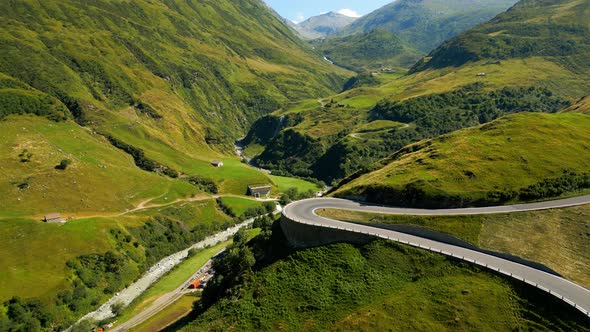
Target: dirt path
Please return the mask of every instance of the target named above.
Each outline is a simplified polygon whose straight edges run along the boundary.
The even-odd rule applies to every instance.
[[[104,218],[107,217],[118,217],[137,212],[150,209],[164,207],[180,203],[200,201],[208,200],[216,197],[215,196],[201,195],[193,197],[177,199],[170,202],[154,204],[150,204],[148,203],[165,195],[161,195],[159,196],[153,197],[145,199],[139,202],[135,208],[127,210],[123,212],[84,212],[66,213],[62,213],[63,218],[70,219]],[[23,217],[38,220],[42,220],[45,215],[35,215]]]
[[[364,134],[377,133],[385,130],[379,130],[377,131],[372,131],[361,133],[352,133],[348,135],[351,137],[357,139],[362,139],[364,138],[358,136]],[[410,124],[404,124],[398,129],[406,129],[410,127]]]
[[[249,198],[243,196],[231,194],[226,194],[222,195],[215,195],[211,196],[207,195],[201,195],[193,197],[176,199],[174,201],[163,203],[150,204],[148,203],[165,195],[162,195],[142,200],[138,204],[135,208],[127,210],[124,212],[88,212],[66,213],[62,214],[63,218],[68,219],[81,219],[98,218],[119,217],[149,209],[166,207],[182,203],[186,203],[199,201],[203,201],[225,197],[233,197],[247,199]],[[35,215],[31,216],[25,216],[24,218],[39,220],[43,219],[45,215]],[[259,202],[274,201],[279,201],[275,198],[270,199],[251,199],[250,200]]]

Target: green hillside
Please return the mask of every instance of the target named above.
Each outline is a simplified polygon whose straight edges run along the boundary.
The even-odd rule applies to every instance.
[[[0,234],[4,240],[0,246],[0,265],[4,267],[0,273],[0,326],[6,331],[46,331],[63,330],[72,324],[81,316],[95,309],[106,300],[138,278],[160,259],[185,248],[214,232],[224,230],[234,222],[218,209],[214,199],[200,199],[202,200],[166,206],[156,206],[120,216],[94,217],[71,220],[64,225],[42,223],[37,220],[21,218],[0,219]]]
[[[400,89],[398,83],[406,78],[394,79],[389,84],[375,87],[362,86],[329,99],[306,102],[285,111],[279,111],[255,124],[245,142],[266,145],[266,149],[254,160],[263,167],[300,176],[314,176],[328,182],[338,180],[366,167],[377,160],[387,157],[408,144],[464,128],[486,123],[507,114],[522,112],[556,112],[569,105],[568,101],[553,94],[549,89],[531,87],[513,87],[496,90],[481,82],[460,87],[450,92],[429,94],[399,101],[389,98],[378,101],[390,88]],[[387,79],[390,73],[376,79]],[[276,132],[273,137],[266,136]]]
[[[377,29],[367,33],[363,33],[342,37],[333,37],[317,40],[311,43],[314,47],[335,64],[341,67],[358,72],[362,72],[372,70],[376,70],[389,67],[401,67],[408,68],[415,64],[421,57],[421,53],[407,46],[397,38],[396,34],[383,30]]]
[[[130,3],[117,1],[81,2],[73,1],[45,1],[42,6],[36,1],[3,2],[0,6],[1,24],[0,44],[3,50],[0,59],[2,77],[23,86],[27,85],[62,102],[70,111],[79,123],[101,128],[117,137],[116,128],[122,125],[133,125],[142,141],[149,139],[186,153],[207,153],[209,146],[223,148],[242,132],[253,120],[291,100],[321,95],[339,87],[346,72],[340,72],[315,55],[258,1],[141,1]]]
[[[509,10],[486,23],[476,27],[456,38],[449,40],[433,51],[426,60],[415,67],[413,71],[423,70],[427,68],[441,68],[451,66],[460,66],[468,62],[473,62],[486,59],[498,60],[539,56],[547,58],[569,69],[576,71],[588,71],[590,57],[590,27],[587,19],[590,14],[590,5],[589,1],[569,0],[550,1],[536,0],[522,0]]]
[[[428,141],[424,141],[404,148],[388,159],[374,165],[375,170],[349,179],[333,194],[339,197],[354,197],[369,201],[397,205],[436,207],[459,207],[475,205],[491,205],[522,201],[549,199],[590,189],[590,156],[587,152],[589,147],[585,138],[590,134],[590,119],[589,115],[572,113],[544,114],[524,113],[505,117],[485,125],[459,131]]]
[[[377,29],[384,29],[394,33],[410,46],[422,52],[429,52],[443,42],[478,24],[485,22],[501,12],[507,9],[517,1],[514,0],[400,0],[391,3],[359,19],[343,30],[342,34],[365,33]]]
[[[362,246],[338,244],[294,252],[268,265],[263,265],[251,272],[245,271],[241,282],[234,284],[221,299],[206,310],[192,316],[193,321],[180,331],[275,331],[279,330],[298,331],[442,331],[475,330],[479,331],[510,330],[587,330],[586,317],[551,296],[522,283],[506,279],[475,267],[446,258],[441,255],[382,241],[378,241]]]
[[[484,123],[506,114],[524,111],[556,112],[590,93],[590,68],[587,61],[576,61],[589,56],[590,51],[582,47],[577,49],[577,54],[567,57],[545,56],[542,49],[534,49],[524,57],[517,54],[501,59],[483,58],[456,66],[426,67],[419,71],[415,70],[410,74],[386,73],[377,76],[361,75],[349,81],[346,90],[338,94],[294,104],[277,111],[255,123],[247,138],[247,143],[257,147],[258,157],[254,160],[261,165],[274,171],[303,176],[313,176],[328,182],[346,177],[395,152],[405,145],[463,128]],[[515,27],[523,31],[534,30],[537,22],[547,21],[553,15],[559,16],[559,21],[571,21],[573,25],[585,23],[579,14],[581,2],[571,0],[556,7],[543,2],[525,3],[528,11],[517,10],[525,5],[516,6],[509,12]],[[382,120],[394,122],[367,134],[365,127]],[[454,40],[470,40],[472,33],[489,24],[484,24],[459,36]],[[479,44],[479,49],[494,48],[494,38],[490,37]],[[454,55],[440,53],[441,58],[453,59]],[[540,44],[545,42],[543,36],[538,36]],[[493,22],[502,18],[509,13],[500,15]],[[529,42],[534,43],[535,37],[531,37]],[[260,146],[266,149],[260,153]],[[568,29],[564,28],[567,37]]]
[[[231,1],[42,1],[25,0],[0,2],[0,236],[5,240],[0,247],[0,330],[29,331],[60,331],[139,277],[158,260],[234,223],[212,196],[245,196],[248,184],[271,184],[273,197],[291,187],[318,188],[313,184],[302,180],[270,176],[239,161],[232,143],[258,118],[291,101],[332,93],[351,75],[317,56],[257,0]],[[43,215],[57,212],[69,221],[64,225],[42,223]],[[211,160],[223,160],[224,167],[213,168]],[[259,205],[241,198],[238,205],[249,206]]]
[[[111,214],[123,212],[136,206],[142,201],[168,194],[186,197],[203,193],[198,188],[187,182],[160,176],[154,173],[141,170],[135,165],[131,156],[109,144],[105,138],[83,129],[73,122],[62,122],[56,123],[39,117],[27,116],[12,116],[0,122],[0,166],[2,173],[0,180],[0,201],[4,202],[0,217],[17,216],[31,216],[54,212]],[[63,160],[69,160],[70,164],[64,171],[55,168]]]

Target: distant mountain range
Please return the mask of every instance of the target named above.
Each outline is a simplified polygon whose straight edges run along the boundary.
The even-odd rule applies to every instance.
[[[300,23],[291,25],[304,39],[315,39],[327,37],[338,33],[347,26],[356,21],[358,18],[351,17],[341,14],[333,12],[329,12],[318,16],[314,16]]]
[[[445,41],[477,25],[487,21],[508,8],[516,2],[515,0],[398,0],[378,9],[371,13],[358,19],[332,12],[312,17],[298,24],[282,19],[305,40],[314,40],[313,45],[339,66],[359,72],[378,69],[384,66],[402,67],[409,68],[420,55],[430,52]],[[370,34],[376,30],[383,31],[376,34]],[[384,32],[388,32],[387,41]]]
[[[344,29],[341,33],[345,35],[369,32],[377,28],[397,33],[400,39],[406,42],[412,47],[423,52],[429,52],[443,42],[476,25],[487,21],[516,3],[516,0],[400,0],[391,3],[359,19]]]

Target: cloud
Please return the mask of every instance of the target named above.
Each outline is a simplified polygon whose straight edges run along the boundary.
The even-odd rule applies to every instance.
[[[304,13],[300,12],[299,11],[296,15],[295,19],[292,20],[293,23],[298,24],[304,21],[305,20],[305,16]]]
[[[336,12],[338,13],[346,16],[353,17],[361,17],[361,15],[357,12],[353,10],[344,8],[346,9],[342,9]]]

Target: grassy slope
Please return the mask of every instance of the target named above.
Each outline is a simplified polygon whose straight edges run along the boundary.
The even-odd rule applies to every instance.
[[[314,191],[318,191],[323,188],[321,188],[314,183],[309,182],[295,178],[279,176],[271,175],[269,177],[272,181],[275,186],[281,191],[285,191],[290,188],[296,188],[300,192],[306,192],[310,190]]]
[[[139,101],[152,107],[164,117],[164,123],[143,119],[140,124],[146,131],[171,130],[166,138],[189,144],[192,138],[202,142],[205,137],[223,134],[236,134],[253,119],[273,109],[271,105],[337,88],[340,72],[312,54],[298,39],[261,4],[256,1],[229,2],[209,1],[139,1],[131,5],[114,1],[105,1],[88,5],[74,1],[46,1],[42,6],[34,1],[2,4],[3,28],[0,37],[6,51],[0,63],[0,71],[62,100],[64,95],[77,99],[93,119],[105,120],[105,114],[95,114],[98,109],[112,111],[110,115],[125,118],[140,113],[135,109],[125,109]],[[24,54],[34,54],[23,61]],[[152,28],[156,22],[159,29]]]
[[[312,165],[320,160],[332,148],[339,145],[345,150],[375,150],[383,145],[382,141],[351,139],[349,135],[370,121],[369,111],[381,101],[395,102],[431,94],[445,93],[476,82],[484,83],[486,89],[495,90],[505,87],[528,86],[547,87],[555,94],[574,101],[590,93],[589,85],[590,69],[584,59],[590,54],[584,46],[584,36],[582,23],[587,15],[586,2],[568,0],[556,5],[549,5],[543,1],[528,5],[526,10],[514,10],[499,16],[500,18],[464,33],[457,39],[466,43],[473,39],[480,56],[460,65],[423,66],[422,70],[403,76],[389,74],[379,76],[374,80],[356,88],[321,99],[323,104],[332,100],[347,106],[343,108],[323,108],[316,99],[297,103],[273,113],[273,117],[289,116],[298,121],[290,121],[278,134],[293,130],[301,137],[307,137],[315,141],[318,148],[296,151],[280,158],[287,160],[292,157],[305,160]],[[535,31],[549,18],[556,22],[556,33],[564,40],[576,40],[578,44],[577,54],[565,57],[548,54],[534,47],[530,53],[502,56],[499,63],[494,62],[499,59],[494,53],[488,54],[481,50],[496,49],[499,38],[492,32],[506,26],[516,31]],[[366,165],[386,156],[361,155]],[[436,51],[433,60],[439,55],[441,59],[455,59],[455,55]],[[261,140],[269,153],[278,141]],[[546,39],[541,36],[527,38],[529,43],[545,43]],[[485,28],[491,32],[483,41],[477,38],[479,31]],[[563,22],[570,22],[577,28],[570,31]],[[269,154],[265,165],[270,167],[273,156]],[[487,77],[476,77],[481,72],[486,73]],[[253,139],[254,144],[262,144],[260,140]],[[293,141],[286,145],[295,145],[297,141]],[[353,167],[348,174],[359,169]]]
[[[254,200],[237,197],[222,197],[221,200],[223,204],[229,207],[233,212],[238,217],[243,215],[249,208],[254,207],[262,206],[262,202]]]
[[[156,208],[120,217],[78,219],[62,225],[46,224],[34,220],[10,218],[0,220],[0,237],[7,240],[0,245],[0,265],[4,267],[0,273],[0,302],[18,294],[22,298],[52,296],[63,286],[68,270],[65,262],[77,256],[94,253],[100,254],[117,248],[117,244],[110,236],[111,229],[120,229],[140,226],[147,220],[154,216],[166,216],[175,220],[181,220],[185,227],[191,228],[197,225],[208,225],[212,223],[228,220],[227,216],[218,211],[214,200],[178,204],[165,208]],[[28,287],[36,283],[39,287]]]
[[[78,112],[77,119],[102,133],[108,133],[129,144],[144,149],[148,158],[188,174],[212,175],[221,185],[221,192],[244,194],[246,185],[252,182],[269,182],[264,176],[232,159],[227,168],[212,173],[209,160],[224,158],[218,151],[233,152],[231,143],[255,119],[291,100],[322,95],[339,88],[348,73],[326,63],[314,54],[259,2],[247,0],[239,3],[228,1],[140,1],[130,5],[116,1],[106,1],[90,4],[73,1],[46,1],[41,5],[34,1],[1,4],[2,30],[0,41],[5,51],[0,59],[0,92],[3,116],[5,107],[12,112],[44,112],[48,110],[23,109],[18,100],[2,98],[16,90],[40,96],[27,101],[33,103],[49,98],[44,108],[64,108],[63,102],[72,110]],[[156,22],[159,29],[152,28]]]
[[[109,229],[113,227],[113,221],[108,219],[77,221],[71,222],[63,226],[47,224],[40,224],[36,221],[24,219],[0,220],[0,233],[3,240],[0,246],[0,264],[3,268],[0,274],[0,300],[4,301],[15,295],[26,297],[38,297],[53,294],[57,291],[64,281],[67,269],[64,262],[79,255],[94,253],[102,253],[112,246],[107,237]],[[29,287],[36,283],[39,287]]]
[[[242,289],[239,300],[222,299],[182,331],[270,331],[279,330],[302,331],[349,330],[376,331],[406,331],[410,330],[435,331],[475,330],[482,331],[513,330],[582,330],[587,329],[585,317],[548,295],[517,282],[513,282],[466,264],[453,261],[438,255],[390,243],[377,241],[362,247],[340,244],[299,251],[258,271]]]
[[[176,179],[171,179],[138,169],[130,156],[108,144],[104,138],[80,127],[71,121],[57,123],[35,116],[12,116],[0,122],[0,169],[4,175],[0,178],[0,199],[5,205],[0,213],[0,217],[37,216],[53,212],[77,215],[116,214],[135,207],[140,203],[151,200],[148,204],[166,204],[178,199],[205,195],[190,183]],[[307,189],[317,187],[311,183],[302,180],[269,176],[242,163],[235,158],[225,157],[224,167],[215,168],[207,162],[197,162],[179,158],[178,163],[190,168],[190,174],[203,174],[217,182],[221,193],[245,195],[248,184],[272,184],[281,192],[292,186]],[[55,169],[62,159],[68,159],[73,162],[64,172]],[[33,155],[28,162],[21,162],[19,155],[25,150]],[[18,185],[26,182],[30,183],[27,188],[19,189]]]
[[[312,45],[335,64],[341,67],[358,72],[377,70],[384,67],[396,67],[409,68],[418,60],[422,57],[421,53],[407,46],[397,38],[395,34],[384,30],[374,30],[367,33],[361,33],[343,37],[331,37],[313,42]]]
[[[566,0],[550,1],[522,0],[509,10],[493,19],[470,30],[463,34],[444,43],[430,54],[428,58],[422,63],[417,64],[413,70],[421,70],[425,68],[441,68],[451,66],[459,66],[471,61],[476,61],[484,59],[498,59],[527,58],[535,55],[549,58],[556,62],[564,65],[573,70],[588,70],[588,54],[590,50],[590,42],[588,35],[590,28],[587,21],[587,17],[590,12],[590,6],[587,1],[573,0]]]
[[[590,117],[582,114],[542,114],[524,113],[506,117],[482,126],[458,131],[433,140],[420,143],[384,163],[384,167],[364,175],[341,187],[334,194],[338,196],[365,196],[368,191],[378,187],[382,189],[400,189],[409,184],[415,184],[417,188],[432,196],[450,197],[455,196],[474,201],[485,198],[490,191],[517,190],[539,182],[546,178],[558,177],[564,170],[570,169],[580,173],[590,171],[590,161],[587,157],[589,147],[585,138],[590,134]]]
[[[122,212],[137,205],[140,201],[165,194],[169,190],[181,191],[184,197],[200,193],[193,185],[177,180],[170,180],[164,177],[138,169],[130,156],[108,144],[104,138],[80,127],[72,122],[63,122],[55,123],[40,117],[28,116],[13,116],[0,122],[0,167],[3,175],[0,179],[0,200],[4,205],[0,216],[26,216],[54,212]],[[63,158],[73,161],[66,170],[61,171],[54,168]],[[21,162],[19,156],[25,148],[32,156],[29,162]],[[16,186],[27,180],[29,184],[28,188],[20,189]]]
[[[457,216],[441,217],[392,216],[336,210],[319,211],[321,215],[331,217],[339,220],[368,222],[381,224],[386,223],[417,226],[453,235],[482,248],[514,255],[544,264],[569,279],[585,287],[590,287],[590,206],[584,206],[555,210],[496,215]]]
[[[590,96],[589,96],[582,98],[576,103],[570,107],[563,111],[568,112],[574,112],[588,114],[590,115]]]

